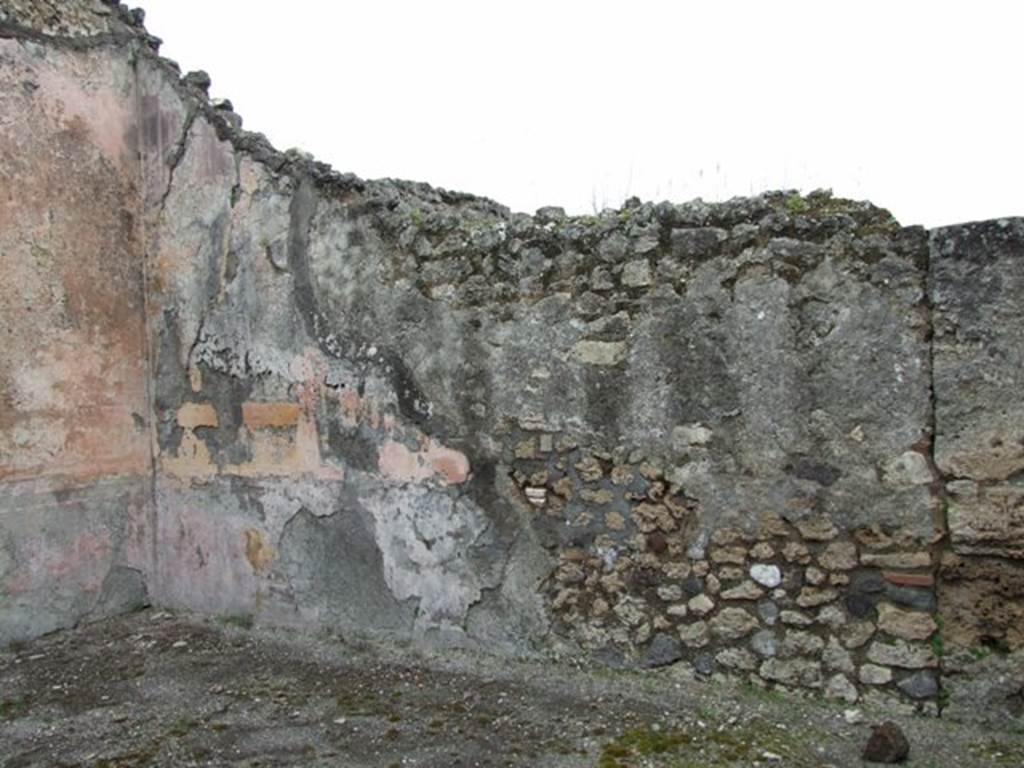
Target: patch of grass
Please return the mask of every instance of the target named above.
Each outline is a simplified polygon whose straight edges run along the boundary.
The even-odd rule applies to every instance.
[[[798,194],[791,194],[786,198],[785,203],[786,210],[791,214],[796,215],[806,213],[810,207],[808,201]]]
[[[941,658],[945,652],[944,642],[942,632],[944,625],[944,621],[941,615],[937,614],[933,617],[936,626],[936,630],[931,637],[930,642],[933,654],[938,658]]]
[[[473,216],[467,218],[460,222],[462,227],[466,233],[471,235],[488,229],[496,225],[497,221],[480,216]]]
[[[371,693],[364,693],[349,692],[336,696],[336,704],[341,714],[351,717],[378,717],[387,719],[391,722],[395,722],[401,719],[400,715],[394,711],[389,702],[383,701]]]
[[[624,768],[635,764],[635,760],[658,755],[675,754],[679,752],[680,748],[692,742],[692,737],[683,731],[657,731],[647,728],[640,728],[627,731],[611,742],[603,746],[599,759],[598,768]]]
[[[899,225],[889,212],[847,199],[835,197],[828,190],[817,190],[809,193],[805,196],[795,193],[774,197],[773,204],[777,210],[784,211],[791,215],[803,215],[814,218],[819,218],[836,215],[849,216],[858,222],[857,235],[863,237],[871,234],[888,233],[898,229]]]
[[[187,735],[198,723],[192,718],[183,716],[176,719],[169,729],[169,734],[173,736],[180,737]]]
[[[709,706],[705,705],[700,705],[697,709],[697,713],[699,717],[703,720],[712,720],[714,717],[714,712]]]
[[[992,655],[993,651],[990,647],[982,646],[976,646],[968,649],[968,653],[974,660],[979,661],[983,660],[989,656]]]
[[[651,728],[640,728],[627,731],[602,747],[596,768],[652,768],[656,766],[667,768],[716,768],[720,766],[748,766],[756,762],[763,762],[765,751],[780,756],[788,766],[818,766],[817,758],[807,747],[811,740],[821,735],[780,729],[765,721],[756,720],[749,723],[686,730],[674,729],[662,731]]]
[[[968,746],[968,750],[977,756],[988,760],[991,765],[1002,766],[1017,766],[1024,765],[1024,745],[1006,743],[993,739],[984,742],[980,741]]]
[[[28,709],[28,699],[21,697],[13,699],[6,699],[0,700],[0,720],[14,720],[24,715]]]
[[[242,629],[248,630],[252,628],[254,624],[254,617],[250,614],[231,614],[218,617],[217,622],[223,626],[231,626]]]
[[[785,700],[785,696],[783,692],[776,688],[756,685],[748,681],[744,681],[741,688],[744,694],[760,701],[772,701],[777,702]]]
[[[981,653],[983,658],[993,654],[1007,655],[1012,652],[1006,638],[1002,638],[986,636],[981,638],[981,645],[972,650],[972,654],[976,652]]]
[[[132,751],[121,753],[111,758],[102,758],[93,763],[94,768],[121,768],[124,766],[138,766],[150,764],[155,756],[155,751]]]

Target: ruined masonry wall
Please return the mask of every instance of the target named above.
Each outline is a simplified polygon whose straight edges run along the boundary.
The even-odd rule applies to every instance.
[[[229,104],[209,102],[203,75],[180,76],[135,16],[116,4],[3,0],[0,4],[0,129],[7,152],[1,158],[0,257],[4,272],[0,306],[7,335],[0,384],[0,640],[24,637],[145,602],[296,625],[463,644],[499,652],[585,653],[610,664],[683,667],[844,698],[897,698],[934,709],[950,648],[1020,648],[1024,607],[1024,406],[1021,399],[1024,220],[1004,220],[924,232],[867,203],[778,192],[716,204],[627,203],[621,210],[574,218],[554,208],[518,215],[491,201],[405,182],[359,180],[242,130]]]

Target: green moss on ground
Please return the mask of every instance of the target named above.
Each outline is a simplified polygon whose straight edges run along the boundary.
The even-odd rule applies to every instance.
[[[761,721],[753,721],[747,724],[698,726],[661,730],[648,727],[629,730],[603,745],[598,759],[597,768],[707,768],[722,768],[734,766],[750,766],[754,761],[765,762],[769,754],[791,766],[812,766],[818,763],[807,747],[810,734],[785,731]]]
[[[1019,766],[1024,765],[1024,745],[1007,743],[994,739],[979,742],[969,745],[968,749],[975,755],[991,762],[995,766]]]

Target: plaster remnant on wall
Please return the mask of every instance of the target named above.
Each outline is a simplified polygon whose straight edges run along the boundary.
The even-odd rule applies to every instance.
[[[244,402],[242,406],[243,421],[250,429],[273,428],[284,428],[297,426],[302,412],[301,407],[298,403],[258,402]]]
[[[474,550],[485,545],[484,538],[490,526],[482,510],[466,498],[453,499],[445,493],[418,486],[408,486],[381,492],[364,501],[374,518],[374,536],[384,559],[384,575],[397,600],[418,599],[416,627],[419,634],[434,630],[453,637],[461,635],[468,610],[480,597],[482,589],[495,586],[495,574],[479,567]]]
[[[378,466],[381,473],[387,478],[401,482],[418,482],[426,480],[435,480],[443,484],[462,484],[468,479],[470,469],[468,459],[460,452],[443,446],[430,439],[424,440],[422,446],[417,450],[411,450],[403,443],[388,439],[379,448]]]
[[[261,573],[267,571],[274,560],[276,556],[274,549],[265,542],[262,532],[258,529],[246,529],[244,533],[245,539],[245,550],[246,558],[256,573]]]
[[[193,430],[198,427],[218,427],[218,419],[216,411],[213,406],[207,403],[185,403],[177,410],[177,424],[186,429]]]

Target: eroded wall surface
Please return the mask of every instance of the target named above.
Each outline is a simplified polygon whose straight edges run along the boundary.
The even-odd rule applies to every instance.
[[[947,633],[956,644],[977,648],[1024,649],[1024,372],[1024,220],[1008,219],[940,229],[932,233],[932,299],[935,305],[935,333],[936,461],[945,481],[951,549],[941,561],[940,609],[948,626]]]
[[[407,184],[334,176],[299,156],[268,155],[176,91],[156,72],[147,82],[145,123],[172,126],[172,164],[150,196],[159,201],[150,223],[158,444],[158,593],[162,602],[222,612],[511,648],[579,647],[614,662],[659,665],[686,658],[703,670],[724,669],[855,699],[859,686],[901,686],[924,699],[935,694],[933,543],[944,526],[939,485],[931,460],[932,422],[927,235],[866,204],[779,194],[714,206],[633,204],[595,217],[569,218],[554,209],[523,217],[487,201]]]
[[[4,267],[24,277],[3,287],[3,315],[18,340],[3,351],[4,528],[10,574],[3,594],[28,606],[56,583],[65,592],[51,626],[88,614],[109,578],[143,583],[154,602],[273,623],[419,638],[502,650],[586,653],[615,664],[691,664],[700,674],[727,673],[761,685],[804,686],[850,702],[866,696],[936,702],[945,645],[1021,647],[1023,524],[1020,512],[1022,222],[1009,220],[924,232],[867,203],[781,193],[711,205],[628,202],[621,210],[570,218],[556,208],[518,215],[491,201],[405,182],[363,182],[244,131],[229,104],[209,102],[204,75],[180,77],[131,13],[84,1],[62,5],[7,2],[3,128],[19,148],[1,166],[12,177],[0,227]],[[44,628],[17,624],[24,612],[6,610],[0,624],[15,636]],[[53,558],[31,560],[35,541],[50,542]],[[15,592],[27,572],[37,586]]]
[[[110,47],[81,49],[4,35],[0,45],[0,423],[0,641],[39,634],[109,610],[121,610],[145,599],[145,575],[151,554],[149,405],[147,401],[140,214],[133,70],[125,52]]]

